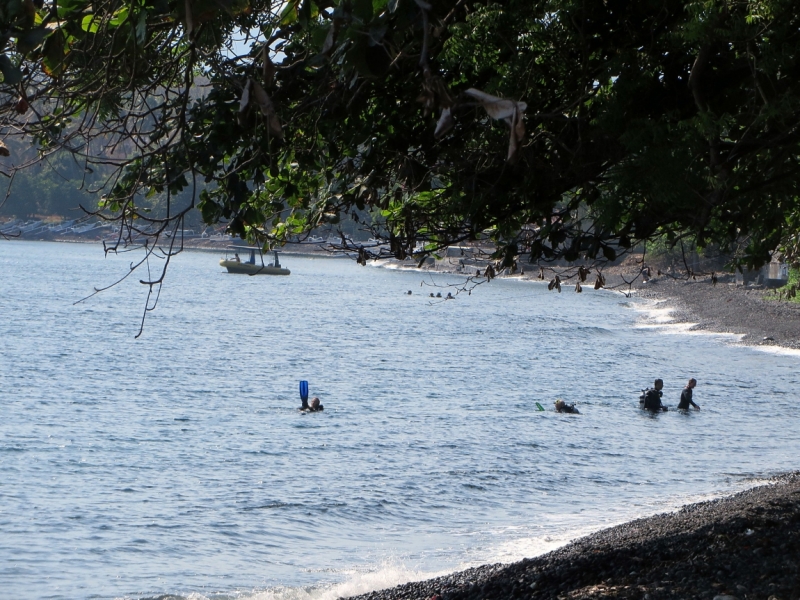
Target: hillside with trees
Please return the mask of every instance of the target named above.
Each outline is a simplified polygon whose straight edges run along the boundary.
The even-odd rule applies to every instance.
[[[82,167],[73,161],[71,155],[64,153],[56,153],[26,169],[15,172],[13,181],[3,182],[10,187],[8,196],[0,207],[0,216],[5,217],[13,216],[23,218],[36,216],[45,217],[59,217],[75,219],[84,215],[80,208],[81,205],[90,210],[96,207],[98,197],[90,192]],[[26,149],[20,148],[20,153],[24,153]]]

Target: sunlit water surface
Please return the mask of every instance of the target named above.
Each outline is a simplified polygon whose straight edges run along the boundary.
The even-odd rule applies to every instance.
[[[194,598],[334,598],[486,562],[509,561],[544,552],[584,532],[739,489],[798,465],[797,356],[767,353],[736,345],[731,337],[689,334],[648,319],[647,305],[612,292],[554,293],[539,283],[497,279],[451,301],[430,300],[431,284],[460,283],[457,277],[359,266],[346,259],[284,257],[290,277],[252,277],[224,274],[214,253],[183,253],[173,261],[156,310],[148,316],[142,338],[135,340],[144,303],[143,272],[87,302],[72,304],[125,272],[134,255],[105,258],[99,246],[0,241],[0,340],[0,587],[8,598],[140,598],[171,594]],[[658,375],[665,380],[665,403],[674,406],[688,376],[700,380],[694,396],[702,412],[651,416],[638,410],[637,393]],[[308,415],[297,412],[300,379],[325,403],[324,413]],[[556,415],[551,406],[556,397],[579,403],[581,416]]]

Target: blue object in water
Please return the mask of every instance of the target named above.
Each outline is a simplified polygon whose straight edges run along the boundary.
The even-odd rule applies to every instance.
[[[308,399],[308,382],[304,380],[300,381],[299,388],[301,400],[305,403]]]

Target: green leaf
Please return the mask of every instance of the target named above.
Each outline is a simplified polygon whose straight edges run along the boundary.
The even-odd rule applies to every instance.
[[[138,43],[142,44],[146,41],[147,26],[146,19],[147,15],[146,11],[142,10],[139,14],[138,21],[136,27],[136,36]]]
[[[303,0],[302,4],[299,10],[299,21],[304,27],[308,25],[311,19],[312,9],[312,0]]]
[[[20,33],[17,37],[17,51],[22,54],[26,54],[32,51],[40,45],[41,45],[48,34],[48,30],[43,27],[32,29]]]
[[[99,26],[100,24],[93,14],[89,14],[84,17],[81,22],[81,29],[86,32],[94,34],[99,30]]]
[[[297,21],[298,15],[298,8],[299,0],[289,0],[280,14],[281,25],[289,25]]]
[[[347,52],[346,59],[357,71],[360,76],[365,77],[372,77],[374,76],[367,59],[367,53],[373,51],[373,49],[368,47],[366,41],[363,39],[356,39],[352,46]]]
[[[43,64],[44,62],[45,72],[54,77],[58,77],[63,73],[65,66],[65,40],[61,30],[57,30],[54,34],[50,35],[45,42]]]
[[[373,7],[372,0],[353,0],[353,14],[363,22],[365,23],[371,21],[373,14]]]
[[[22,74],[19,68],[11,62],[11,60],[3,53],[0,57],[0,73],[2,71],[4,83],[11,85],[19,83],[22,79]]]
[[[118,27],[124,23],[127,19],[129,15],[129,9],[126,5],[117,10],[114,14],[110,20],[109,25],[113,27]]]
[[[79,12],[85,9],[86,5],[85,0],[59,0],[58,5],[58,17],[68,17],[71,12]]]
[[[371,27],[369,31],[370,45],[376,45],[381,43],[387,32],[388,28],[387,24],[383,24],[383,25]]]

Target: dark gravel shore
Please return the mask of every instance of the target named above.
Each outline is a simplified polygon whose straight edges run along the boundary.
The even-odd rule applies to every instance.
[[[634,291],[639,297],[664,300],[668,306],[675,306],[673,315],[678,322],[696,323],[695,328],[717,332],[743,334],[742,342],[751,345],[772,345],[800,349],[800,304],[764,298],[768,290],[747,288],[723,282],[713,286],[709,277],[695,280],[676,280],[665,277],[656,277],[647,283],[636,285]]]
[[[411,583],[357,597],[361,600],[397,600],[402,599],[449,600],[626,598],[645,599],[671,598],[794,600],[800,598],[800,472],[778,477],[772,482],[723,499],[689,505],[679,511],[637,520],[584,537],[548,554],[509,565],[488,565],[426,581]]]

